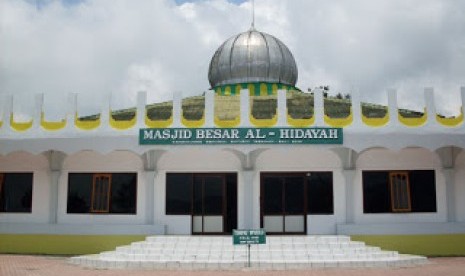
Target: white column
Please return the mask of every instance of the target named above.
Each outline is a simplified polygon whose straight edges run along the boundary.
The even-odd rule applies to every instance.
[[[142,128],[146,127],[145,123],[146,111],[146,104],[147,94],[148,93],[140,91],[142,92],[138,92],[137,97],[137,108],[136,112],[137,120],[137,126],[138,128]]]
[[[243,127],[248,127],[251,125],[249,115],[250,117],[250,101],[249,90],[247,89],[242,89],[240,92],[240,126]]]
[[[144,171],[145,177],[145,183],[146,187],[145,194],[146,192],[145,198],[146,202],[145,206],[146,216],[146,224],[154,224],[154,210],[155,206],[154,201],[155,198],[154,193],[155,193],[154,184],[157,173],[156,171],[152,170],[146,170],[148,171]]]
[[[345,186],[346,208],[346,224],[350,224],[354,223],[355,215],[355,188],[354,181],[356,173],[356,171],[354,170],[343,170],[342,172],[345,182]]]
[[[462,112],[465,116],[465,87],[461,87],[461,94],[460,92],[461,96],[462,107],[461,110]]]
[[[453,168],[445,168],[442,170],[445,180],[446,190],[447,212],[447,218],[448,222],[454,222],[456,221],[456,217],[455,190],[455,183],[454,179],[455,171]]]
[[[183,127],[182,122],[182,93],[178,91],[175,91],[173,97],[173,123],[172,127],[177,128]]]
[[[49,223],[51,224],[55,224],[57,223],[58,211],[58,197],[59,181],[61,174],[61,170],[51,170],[50,174],[51,182],[50,180],[49,199]]]
[[[362,113],[360,101],[360,95],[359,91],[354,89],[354,90],[351,95],[351,103],[352,107],[353,119],[352,125],[355,126],[360,126],[362,125],[362,121],[361,119]]]
[[[287,96],[287,91],[285,90],[278,90],[277,99],[277,113],[278,117],[277,124],[278,127],[286,127],[287,125],[287,99],[286,94]]]
[[[238,212],[240,215],[238,219],[238,228],[243,229],[250,229],[255,227],[254,222],[255,209],[254,202],[254,198],[257,198],[254,194],[254,177],[256,172],[253,170],[243,170],[242,173],[241,185],[240,185],[238,193],[238,208],[239,208]],[[243,202],[240,202],[242,197]]]
[[[209,128],[215,127],[214,126],[214,104],[215,106],[214,97],[215,93],[211,90],[207,91],[206,90],[205,97],[205,110],[204,108],[205,116],[205,123],[204,127]]]
[[[393,126],[397,126],[399,125],[398,112],[397,95],[397,91],[394,89],[390,89],[387,91],[388,95],[388,104],[389,120],[389,124]]]
[[[314,110],[315,122],[315,126],[323,126],[325,125],[324,118],[324,101],[323,90],[321,89],[315,89],[314,92]]]
[[[40,128],[42,113],[43,109],[44,95],[42,94],[36,94],[35,97],[35,103],[34,112],[32,115],[33,124],[32,127],[34,129],[38,129]]]
[[[434,98],[434,90],[431,86],[430,88],[425,88],[424,91],[425,102],[427,117],[427,122],[430,124],[435,124],[436,122],[436,113],[437,115],[436,108]]]

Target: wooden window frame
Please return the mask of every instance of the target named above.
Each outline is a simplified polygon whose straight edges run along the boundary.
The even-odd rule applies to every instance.
[[[94,174],[93,175],[92,190],[91,201],[91,213],[109,213],[110,211],[110,206],[111,190],[112,174],[110,173],[96,173]],[[107,200],[105,209],[94,209],[94,204],[97,196],[102,196],[97,194],[96,189],[97,184],[96,180],[100,178],[107,178],[108,180],[108,184],[106,194],[106,198]]]
[[[3,197],[4,185],[4,173],[0,173],[0,210],[3,210],[3,203],[4,205],[3,201],[4,195]]]
[[[391,211],[395,213],[406,212],[411,212],[412,210],[411,198],[410,187],[409,172],[407,171],[390,171],[389,174],[389,180],[391,199]],[[394,187],[395,184],[393,180],[400,176],[405,177],[406,183],[406,187],[407,199],[408,207],[406,208],[395,208],[395,201],[400,197],[396,195],[396,190]]]

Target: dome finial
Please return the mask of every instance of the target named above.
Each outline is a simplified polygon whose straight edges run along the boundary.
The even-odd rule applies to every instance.
[[[252,18],[251,29],[255,29],[254,23],[255,19],[255,9],[254,0],[252,0]]]

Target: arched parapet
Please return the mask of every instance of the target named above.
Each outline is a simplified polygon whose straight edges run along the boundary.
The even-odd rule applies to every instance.
[[[324,119],[326,125],[333,127],[346,127],[353,123],[353,116],[352,107],[350,110],[349,116],[348,116],[344,118],[332,118],[325,114]]]
[[[124,130],[132,128],[136,125],[137,121],[137,111],[129,111],[129,110],[126,112],[131,114],[124,114],[125,118],[119,119],[118,118],[119,115],[110,110],[110,115],[109,113],[110,121],[110,126],[115,129],[122,130]]]
[[[218,94],[218,93],[214,95],[214,109],[213,113],[214,119],[213,118],[214,123],[217,127],[230,128],[234,127],[243,126],[245,122],[242,117],[245,113],[248,117],[249,104],[248,106],[249,100],[248,90],[239,90],[233,95],[227,96]]]

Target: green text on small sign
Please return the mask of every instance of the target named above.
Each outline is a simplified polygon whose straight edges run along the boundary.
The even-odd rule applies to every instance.
[[[253,230],[233,230],[233,244],[236,245],[241,245],[260,244],[266,244],[266,233],[264,229],[255,229]]]
[[[139,145],[200,145],[243,144],[343,144],[343,133],[342,128],[325,128],[315,127],[313,128],[152,128],[140,129],[139,140]]]

